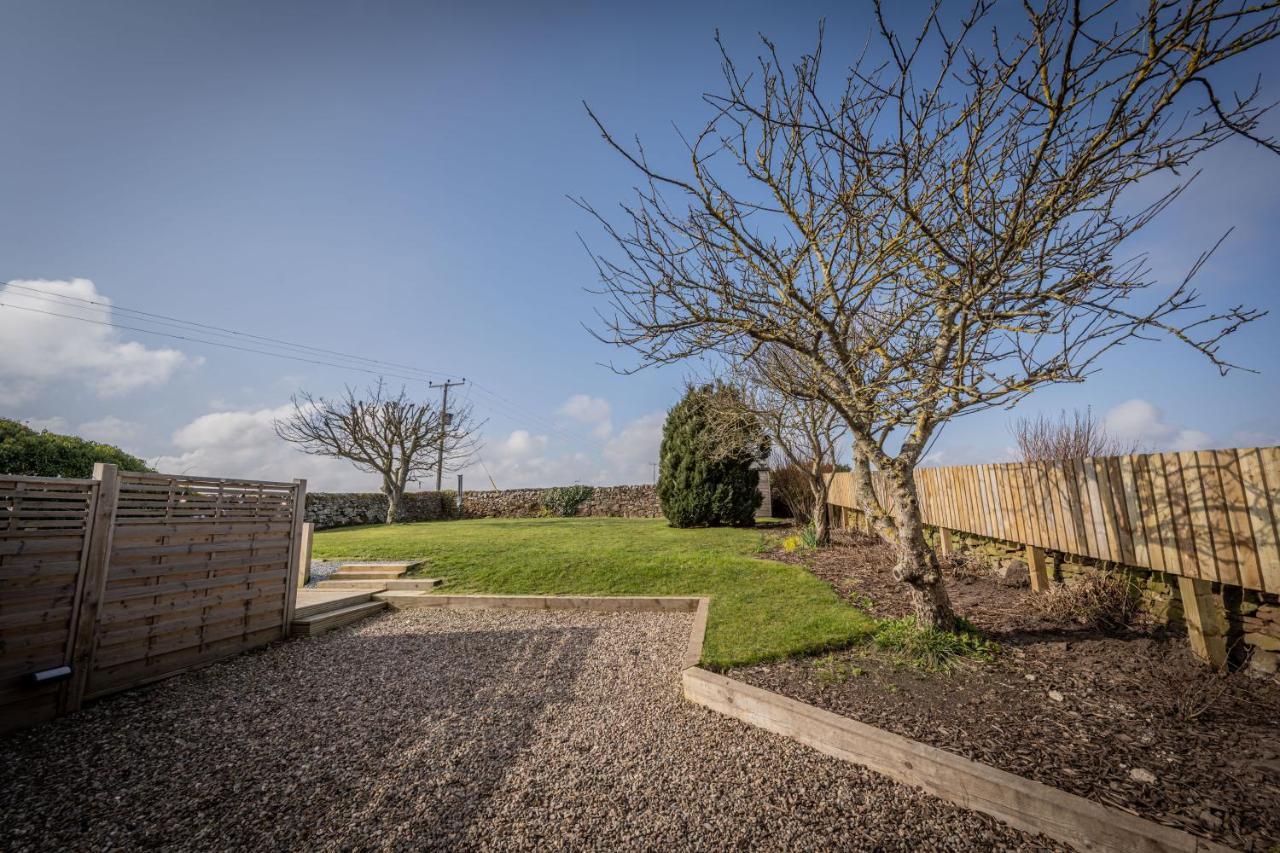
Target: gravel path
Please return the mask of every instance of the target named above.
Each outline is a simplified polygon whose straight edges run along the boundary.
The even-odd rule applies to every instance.
[[[0,820],[6,849],[510,849],[732,849],[1022,850],[1048,847],[985,818],[683,701],[676,671],[690,625],[689,615],[438,610],[391,613],[319,638],[288,642],[98,703],[85,712],[0,740]]]

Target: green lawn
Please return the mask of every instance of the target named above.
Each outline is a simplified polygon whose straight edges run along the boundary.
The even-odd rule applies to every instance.
[[[429,560],[423,575],[446,579],[442,592],[529,594],[598,594],[707,595],[712,598],[702,664],[716,669],[844,646],[868,636],[874,627],[870,617],[840,601],[830,588],[801,567],[754,557],[765,534],[757,530],[728,528],[676,530],[660,519],[501,519],[367,526],[316,533],[313,554],[318,559]]]

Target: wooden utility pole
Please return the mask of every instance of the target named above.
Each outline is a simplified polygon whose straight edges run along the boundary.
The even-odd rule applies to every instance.
[[[447,381],[440,383],[429,383],[430,388],[442,388],[442,405],[440,417],[440,430],[437,461],[437,471],[436,492],[442,491],[442,480],[445,445],[447,430],[450,423],[451,416],[448,411],[448,392],[450,387],[464,385],[465,378],[457,382]]]

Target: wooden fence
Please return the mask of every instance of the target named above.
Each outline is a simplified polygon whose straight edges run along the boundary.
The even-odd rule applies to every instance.
[[[916,469],[915,477],[925,523],[946,530],[956,530],[1054,551],[1112,561],[1203,581],[1213,581],[1273,593],[1280,590],[1280,447],[1147,454],[1052,462],[1033,462]],[[857,510],[851,474],[832,474],[829,504]],[[884,501],[888,493],[881,475],[875,474],[876,491]]]
[[[83,700],[146,683],[286,636],[294,607],[306,481],[279,483],[117,472],[114,466],[100,465],[91,480],[0,476],[0,732],[77,709]]]

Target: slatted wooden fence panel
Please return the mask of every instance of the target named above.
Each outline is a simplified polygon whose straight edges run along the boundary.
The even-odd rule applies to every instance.
[[[290,577],[292,551],[301,520],[296,484],[122,473],[105,590],[97,625],[94,660],[88,690],[90,696],[122,689],[281,638],[289,628],[283,617],[293,590]]]
[[[52,718],[65,707],[68,684],[65,679],[40,685],[31,683],[32,673],[70,665],[92,515],[99,485],[94,480],[48,479],[0,475],[0,722],[0,730]]]
[[[930,525],[1210,581],[1280,593],[1280,446],[1149,454],[1052,462],[1033,462],[916,469],[915,476],[924,522]],[[851,473],[832,474],[830,504],[857,509]],[[888,490],[881,474],[872,476],[878,496],[887,501]]]
[[[305,482],[281,483],[117,472],[103,465],[99,480],[0,477],[0,732],[79,708],[79,701],[144,683],[284,637],[294,610],[296,549],[301,546]],[[71,665],[71,677],[37,686],[33,673]]]

